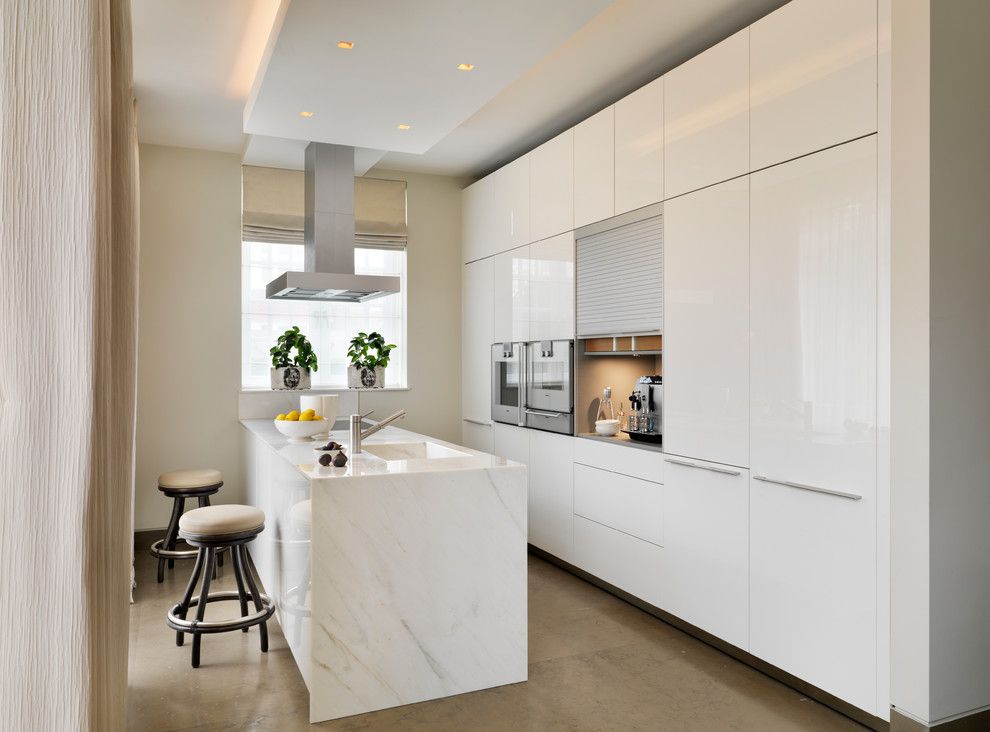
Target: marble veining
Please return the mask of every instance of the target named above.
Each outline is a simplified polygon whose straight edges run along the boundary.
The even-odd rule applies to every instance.
[[[267,420],[244,420],[252,462],[265,468],[253,475],[248,493],[275,513],[271,548],[258,563],[265,587],[278,586],[279,620],[310,690],[310,718],[314,722],[522,681],[527,679],[527,468],[516,463],[389,426],[364,443],[401,446],[380,451],[400,459],[385,460],[367,452],[352,456],[347,467],[320,471],[312,465],[312,447],[288,443]],[[425,458],[424,441],[450,449],[428,451],[445,457]],[[309,557],[302,560],[298,540],[304,535]]]

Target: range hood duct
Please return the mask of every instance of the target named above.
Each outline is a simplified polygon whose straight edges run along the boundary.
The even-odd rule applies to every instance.
[[[266,286],[266,299],[335,302],[364,302],[399,292],[400,277],[355,274],[354,265],[355,233],[354,198],[354,147],[311,142],[305,150],[304,272],[285,272]]]

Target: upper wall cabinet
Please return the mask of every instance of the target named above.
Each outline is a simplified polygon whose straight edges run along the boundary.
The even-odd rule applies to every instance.
[[[749,172],[749,29],[744,29],[671,71],[664,78],[664,197],[669,198]]]
[[[530,317],[529,340],[569,340],[574,338],[575,270],[575,252],[573,231],[531,243],[529,269]]]
[[[530,240],[535,241],[571,230],[573,225],[574,133],[572,128],[537,148],[530,154]]]
[[[751,163],[755,170],[877,131],[877,4],[866,0],[794,0],[751,26]]]
[[[661,201],[663,197],[662,190],[663,78],[661,77],[624,98],[615,104],[615,149],[614,172],[615,178],[614,213],[619,214]]]
[[[464,263],[490,256],[497,251],[494,233],[495,222],[494,215],[494,176],[491,175],[463,189],[462,194],[462,259]]]
[[[493,228],[495,240],[495,252],[501,252],[530,242],[530,155],[526,155],[515,160],[492,174],[494,182],[494,217]]]
[[[614,216],[614,162],[615,130],[613,105],[577,125],[574,129],[574,149],[573,224],[575,228]]]

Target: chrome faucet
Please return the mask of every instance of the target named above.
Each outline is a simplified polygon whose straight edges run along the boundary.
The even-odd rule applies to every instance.
[[[395,421],[402,418],[406,415],[406,410],[401,410],[384,419],[364,430],[361,429],[361,422],[362,418],[367,416],[373,412],[366,413],[365,415],[355,414],[350,415],[349,426],[350,454],[357,454],[362,452],[362,440],[374,434]]]

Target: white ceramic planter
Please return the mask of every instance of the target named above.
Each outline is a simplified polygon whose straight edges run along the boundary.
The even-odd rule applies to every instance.
[[[352,365],[348,367],[348,388],[383,388],[385,383],[385,369],[382,367],[377,367],[373,370],[365,368],[360,368]]]
[[[271,388],[274,390],[296,390],[309,389],[311,382],[311,374],[309,369],[302,368],[295,366],[289,366],[280,368],[271,368]]]

